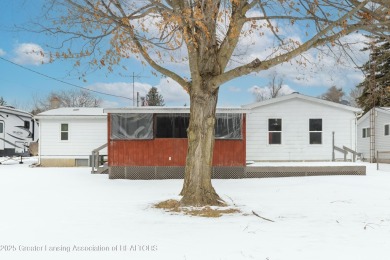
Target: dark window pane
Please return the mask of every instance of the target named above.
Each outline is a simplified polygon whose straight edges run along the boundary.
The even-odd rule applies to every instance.
[[[269,119],[268,122],[268,130],[271,131],[282,131],[282,119]]]
[[[68,124],[61,124],[61,131],[68,131]]]
[[[189,123],[189,114],[158,114],[156,117],[156,138],[187,138],[187,130]]]
[[[281,144],[281,132],[269,132],[269,144]]]
[[[4,133],[4,124],[2,123],[0,123],[0,133]]]
[[[28,121],[24,121],[24,128],[29,129],[30,127],[30,122]]]
[[[322,133],[315,132],[311,132],[310,135],[310,144],[322,144]]]
[[[309,131],[322,131],[322,119],[309,119]]]
[[[61,132],[61,140],[68,140],[68,132]]]
[[[386,136],[390,134],[390,128],[389,130],[390,126],[390,125],[385,125],[385,134]]]

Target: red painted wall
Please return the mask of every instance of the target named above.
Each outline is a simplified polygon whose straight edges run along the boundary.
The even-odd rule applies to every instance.
[[[109,166],[185,166],[185,162],[188,144],[187,145],[188,140],[183,138],[158,138],[151,140],[110,140],[110,134],[111,128],[110,119],[110,115],[108,115],[108,162]],[[246,162],[246,118],[244,114],[243,121],[243,140],[215,140],[213,162],[213,166],[245,166]]]

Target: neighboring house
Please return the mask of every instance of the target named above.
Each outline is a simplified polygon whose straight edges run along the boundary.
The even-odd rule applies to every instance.
[[[183,178],[188,144],[187,133],[190,108],[148,107],[134,108],[105,109],[104,112],[108,113],[108,156],[109,178],[145,179]],[[225,178],[243,175],[246,163],[245,148],[245,116],[246,110],[241,108],[217,108],[216,117],[214,154],[213,161],[213,177]]]
[[[107,143],[107,115],[103,112],[103,108],[83,108],[61,108],[49,110],[39,114],[35,117],[39,122],[40,126],[39,137],[39,163],[43,166],[54,166],[58,167],[67,166],[90,166],[90,156],[93,150]],[[105,149],[100,154],[107,154]]]
[[[0,157],[4,156],[23,155],[29,155],[29,147],[30,143],[36,141],[38,138],[38,126],[33,118],[32,114],[24,111],[18,110],[12,107],[6,106],[0,106]]]
[[[375,161],[377,151],[390,151],[390,107],[375,107],[362,116],[358,121],[358,136],[357,140],[358,146],[358,152],[362,153],[364,159],[371,162]]]
[[[291,94],[243,106],[245,108],[251,110],[247,117],[247,134],[246,157],[248,161],[331,161],[333,156],[333,132],[334,134],[334,145],[341,148],[344,146],[356,151],[356,121],[361,112],[360,109],[312,97],[307,96],[297,93]],[[340,159],[344,158],[344,154],[335,150],[335,158]],[[349,154],[347,159],[352,159],[352,154]]]

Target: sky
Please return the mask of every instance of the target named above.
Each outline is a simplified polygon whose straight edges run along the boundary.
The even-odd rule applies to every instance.
[[[52,52],[54,46],[63,39],[22,29],[26,27],[32,28],[33,24],[38,18],[44,21],[44,17],[41,10],[44,0],[29,1],[23,0],[16,1],[0,1],[0,10],[5,10],[0,17],[0,96],[4,98],[8,104],[26,110],[30,110],[36,100],[46,97],[49,93],[59,91],[74,90],[80,87],[124,97],[120,98],[94,93],[97,97],[103,99],[103,107],[126,107],[133,106],[133,89],[143,97],[152,86],[157,87],[164,98],[166,106],[182,106],[190,104],[188,94],[174,81],[159,74],[155,75],[152,68],[141,64],[139,60],[133,58],[126,60],[122,63],[126,70],[119,67],[114,67],[114,73],[109,73],[106,69],[90,71],[86,74],[85,81],[80,78],[80,73],[84,72],[82,67],[74,68],[74,60],[60,60],[49,63],[47,57],[39,54]],[[316,97],[326,92],[329,87],[334,86],[341,88],[347,93],[364,79],[362,72],[356,68],[356,64],[346,61],[341,63],[330,57],[312,51],[304,54],[305,66],[297,64],[296,60],[285,63],[269,70],[235,79],[221,86],[219,97],[218,106],[239,106],[255,102],[254,91],[262,91],[275,74],[284,81],[283,92],[286,94],[294,92]],[[241,39],[240,43],[249,43],[244,60],[265,56],[267,47],[272,41],[271,35],[266,33],[263,37],[254,35]],[[368,55],[359,51],[364,45],[360,43],[351,51],[358,65],[362,64],[367,60]],[[361,42],[365,38],[359,34],[354,34],[346,37],[349,42]],[[293,38],[300,40],[305,38],[304,33],[299,30],[289,32]],[[188,70],[184,64],[178,63],[172,66],[178,73]]]

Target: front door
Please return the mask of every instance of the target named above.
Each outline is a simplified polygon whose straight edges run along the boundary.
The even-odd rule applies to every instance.
[[[5,126],[4,121],[0,121],[0,150],[4,150],[5,146]]]

